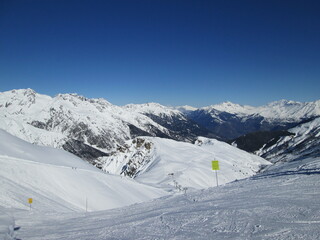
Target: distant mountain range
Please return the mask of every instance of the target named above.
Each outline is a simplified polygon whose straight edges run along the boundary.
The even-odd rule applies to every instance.
[[[0,127],[10,133],[31,143],[64,149],[80,157],[93,163],[99,158],[110,154],[125,145],[126,141],[139,136],[153,136],[187,142],[194,142],[198,136],[208,137],[231,142],[235,139],[246,134],[259,131],[285,131],[302,123],[307,122],[320,116],[320,101],[303,103],[283,100],[259,107],[244,106],[228,102],[198,109],[187,106],[172,108],[155,103],[139,104],[131,104],[124,106],[116,106],[104,99],[91,99],[75,94],[60,94],[54,97],[39,94],[31,89],[19,89],[0,93]]]
[[[308,102],[304,103],[284,100],[273,102],[267,105],[259,107],[245,106],[228,102],[217,105],[201,108],[194,110],[190,110],[190,108],[180,108],[188,117],[200,125],[206,128],[216,135],[225,140],[228,140],[236,138],[248,133],[259,131],[268,131],[285,130],[287,129],[314,118],[320,115],[320,100],[313,102]]]
[[[5,130],[14,135],[32,143],[48,146],[62,148],[77,155],[82,158],[90,161],[99,157],[108,155],[108,153],[124,143],[124,142],[137,136],[155,136],[174,139],[181,141],[191,141],[199,135],[206,135],[208,131],[191,120],[179,111],[155,103],[151,103],[140,105],[129,105],[122,107],[114,105],[103,99],[90,99],[74,94],[60,94],[54,97],[39,94],[30,89],[21,89],[0,93],[0,128]]]

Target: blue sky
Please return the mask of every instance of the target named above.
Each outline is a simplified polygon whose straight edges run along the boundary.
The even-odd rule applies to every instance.
[[[22,88],[31,88],[40,93],[53,96],[59,93],[75,93],[92,98],[102,97],[117,105],[132,103],[156,102],[173,106],[186,104],[198,107],[228,101],[255,106],[282,99],[301,101],[313,101],[320,98],[320,1],[284,1],[198,0],[106,0],[102,1],[64,0],[1,0],[0,8],[0,91]]]

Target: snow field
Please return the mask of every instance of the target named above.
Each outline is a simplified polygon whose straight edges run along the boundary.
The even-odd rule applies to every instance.
[[[56,211],[60,212],[73,211],[85,211],[87,207],[89,211],[93,211],[120,207],[156,198],[167,194],[161,190],[140,184],[130,179],[104,173],[86,162],[65,151],[46,147],[42,147],[33,145],[15,137],[2,130],[0,132],[0,181],[1,185],[0,192],[0,206],[7,208],[29,209],[28,198],[33,198],[32,211],[41,212],[49,212]]]
[[[116,174],[120,174],[122,167],[126,165],[130,161],[135,161],[139,166],[137,170],[138,174],[135,178],[139,182],[170,191],[175,191],[175,184],[180,186],[189,190],[206,188],[216,186],[215,174],[211,167],[211,161],[218,160],[220,164],[220,169],[218,173],[219,184],[224,184],[236,180],[245,178],[253,175],[259,170],[261,166],[270,164],[269,162],[255,155],[251,154],[219,141],[199,137],[198,144],[194,144],[159,138],[149,137],[138,137],[147,143],[151,143],[151,148],[149,152],[142,148],[135,148],[132,142],[136,140],[127,141],[127,145],[130,146],[129,150],[124,152],[118,152],[116,155],[104,158],[106,162],[103,168],[105,171]],[[143,163],[146,159],[151,161]],[[139,156],[134,158],[132,156]]]
[[[266,175],[256,179],[248,179],[242,180],[217,187],[176,196],[168,196],[145,203],[137,204],[122,208],[86,214],[82,213],[58,215],[52,214],[48,216],[34,215],[32,220],[26,215],[20,215],[17,224],[24,227],[19,231],[19,237],[25,240],[31,239],[36,240],[45,237],[50,240],[57,239],[75,240],[100,239],[203,239],[258,239],[294,240],[299,239],[309,240],[320,239],[320,207],[319,203],[320,195],[320,183],[319,174],[297,174],[287,175],[283,174],[275,177]],[[313,160],[309,158],[310,164]]]

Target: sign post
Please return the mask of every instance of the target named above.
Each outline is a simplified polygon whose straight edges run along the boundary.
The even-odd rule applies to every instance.
[[[220,170],[219,163],[219,161],[212,161],[212,170],[215,170],[216,174],[216,183],[218,187],[218,177],[217,170]]]
[[[30,205],[30,211],[31,209],[31,204],[33,203],[33,199],[31,197],[30,199],[29,197],[28,202]]]

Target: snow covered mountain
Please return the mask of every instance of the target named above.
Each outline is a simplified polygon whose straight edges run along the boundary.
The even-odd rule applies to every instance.
[[[180,141],[192,141],[198,136],[207,136],[216,137],[210,133],[206,128],[200,126],[196,123],[190,119],[185,116],[181,111],[171,108],[163,106],[157,103],[148,103],[146,104],[131,104],[124,106],[124,109],[132,113],[136,113],[142,114],[148,117],[160,125],[168,129],[170,138]]]
[[[216,184],[211,167],[211,160],[220,160],[219,183],[224,184],[238,179],[242,179],[253,175],[260,170],[261,166],[269,165],[270,163],[259,157],[253,154],[248,153],[223,142],[217,140],[199,137],[195,144],[174,141],[174,140],[149,137],[137,137],[139,138],[127,141],[125,145],[109,156],[100,158],[97,162],[97,166],[107,172],[125,176],[129,176],[142,183],[172,191],[177,189],[182,190],[183,188],[196,189],[207,188]]]
[[[186,114],[187,114],[193,111],[197,111],[195,110],[199,109],[188,105],[186,105],[182,106],[174,107],[174,109],[178,110],[183,113]]]
[[[252,115],[257,114],[267,119],[284,119],[288,121],[293,121],[291,120],[299,121],[300,119],[309,118],[320,115],[320,100],[313,102],[305,102],[305,103],[293,101],[283,100],[275,101],[263,106],[255,107],[244,105],[235,104],[230,102],[225,102],[223,103],[202,108],[202,109],[209,110],[214,109],[223,112],[227,112],[232,114],[241,115]]]
[[[275,163],[278,162],[282,162],[295,161],[299,159],[303,159],[313,157],[320,157],[320,117],[319,117],[311,121],[299,125],[294,128],[288,130],[289,135],[280,137],[274,144],[267,144],[262,147],[257,153],[259,155]]]
[[[228,102],[191,111],[195,108],[185,107],[184,115],[180,110],[154,103],[120,106],[113,105],[104,99],[90,99],[74,94],[60,94],[54,97],[39,94],[30,89],[22,89],[0,93],[0,128],[5,130],[18,137],[35,144],[64,149],[82,158],[92,162],[103,156],[108,156],[111,152],[124,145],[127,141],[139,136],[154,136],[189,142],[193,142],[198,136],[202,136],[219,139],[229,139],[249,133],[263,130],[268,131],[287,129],[295,126],[299,123],[307,121],[320,115],[320,100],[308,103],[302,103],[284,100],[259,107],[243,106]]]
[[[3,130],[0,130],[0,180],[1,184],[0,193],[0,207],[29,210],[28,198],[33,198],[32,209],[33,212],[61,212],[86,211],[86,199],[88,211],[92,211],[108,209],[129,205],[135,203],[145,201],[168,194],[160,189],[156,189],[146,185],[140,184],[130,179],[104,173],[81,159],[63,150],[31,144],[13,136]]]
[[[84,159],[91,161],[101,156],[106,156],[108,152],[132,138],[136,136],[157,136],[179,140],[190,141],[198,135],[204,135],[207,131],[188,119],[178,111],[167,108],[158,104],[130,105],[123,107],[116,106],[103,99],[90,99],[74,94],[60,94],[53,98],[48,96],[39,94],[30,89],[21,89],[0,93],[0,127],[14,135],[32,143],[60,148],[62,148]]]
[[[276,164],[271,165],[268,161],[217,140],[199,137],[194,144],[155,137],[134,137],[140,134],[152,135],[163,134],[174,139],[173,130],[152,119],[153,114],[172,123],[179,119],[188,123],[189,119],[174,110],[156,104],[115,106],[102,99],[89,99],[73,94],[63,94],[53,98],[38,94],[31,90],[17,90],[0,94],[0,128],[7,129],[22,138],[36,144],[65,148],[99,160],[93,161],[97,166],[114,175],[102,172],[84,161],[65,151],[28,143],[0,129],[0,238],[13,239],[15,225],[21,227],[17,234],[17,239],[66,239],[70,240],[101,239],[286,239],[318,239],[320,235],[319,181],[320,165],[320,117],[316,118],[318,101],[314,106],[304,107],[304,115],[314,119],[305,120],[301,111],[295,109],[290,116],[279,120],[292,124],[296,119],[306,121],[289,130],[287,136],[274,136],[258,153]],[[236,110],[237,106],[230,106],[229,112],[215,109],[219,116],[236,116],[245,122],[253,116],[261,117],[265,121],[270,118],[267,113],[251,114],[250,106]],[[219,160],[220,166],[218,173],[219,187],[202,189],[217,185],[211,166],[211,160]],[[34,201],[30,212],[28,200],[31,196]],[[263,171],[255,175],[263,165]],[[145,202],[120,208],[137,202]],[[91,212],[85,213],[86,205]],[[280,118],[281,114],[271,113]],[[116,208],[106,211],[95,211]],[[172,196],[168,192],[177,193]]]
[[[320,115],[320,100],[313,102],[308,102],[304,103],[284,100],[273,102],[267,105],[258,107],[244,106],[228,102],[198,109],[187,113],[187,116],[202,126],[210,130],[215,134],[224,139],[233,139],[245,134],[258,131],[283,130],[290,128],[304,121],[307,121]]]

